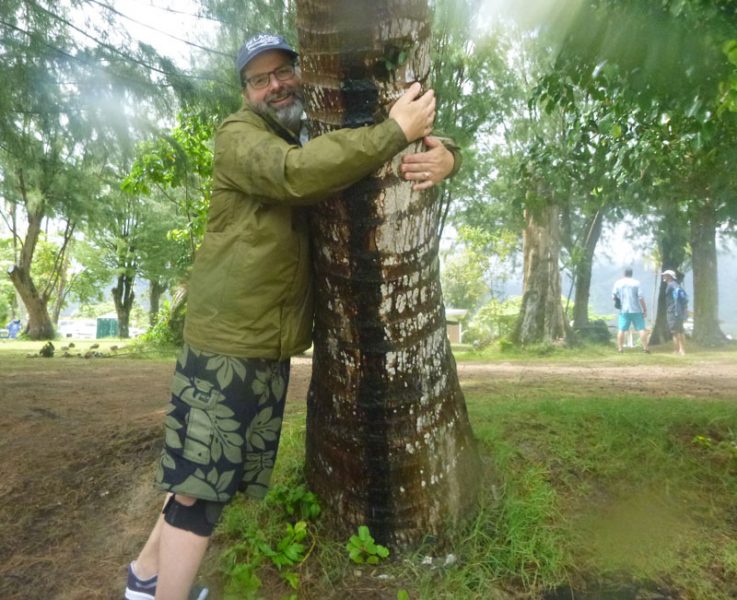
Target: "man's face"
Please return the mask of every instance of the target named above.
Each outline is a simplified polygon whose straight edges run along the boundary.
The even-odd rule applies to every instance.
[[[268,84],[262,88],[255,88],[251,83],[247,83],[243,89],[244,99],[258,112],[262,114],[269,114],[289,129],[298,130],[303,108],[300,78],[296,70],[293,76],[283,80],[278,79],[274,72],[283,67],[294,64],[291,55],[281,51],[275,50],[265,52],[254,58],[244,69],[243,80],[247,81],[259,75],[269,74]]]

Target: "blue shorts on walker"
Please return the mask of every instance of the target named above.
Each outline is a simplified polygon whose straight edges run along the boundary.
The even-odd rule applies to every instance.
[[[645,321],[642,313],[638,312],[634,313],[620,313],[618,321],[618,325],[619,331],[629,331],[630,325],[634,325],[634,328],[638,331],[643,331],[645,328]]]

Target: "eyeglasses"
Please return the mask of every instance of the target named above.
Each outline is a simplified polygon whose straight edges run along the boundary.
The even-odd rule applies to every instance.
[[[245,83],[250,85],[254,89],[262,89],[267,87],[271,80],[272,75],[279,81],[287,81],[295,76],[296,66],[293,64],[286,64],[272,71],[255,75],[245,79]]]

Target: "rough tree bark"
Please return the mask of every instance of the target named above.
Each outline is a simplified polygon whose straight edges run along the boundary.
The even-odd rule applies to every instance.
[[[43,202],[30,202],[26,188],[24,175],[21,170],[18,174],[20,186],[20,193],[27,212],[28,219],[26,233],[16,263],[9,269],[8,274],[28,313],[28,321],[25,331],[29,338],[35,340],[54,339],[54,328],[48,310],[48,295],[39,291],[34,282],[31,273],[33,256],[41,231],[44,214]]]
[[[706,346],[717,346],[725,343],[726,338],[719,325],[717,257],[716,240],[716,216],[714,210],[713,203],[707,200],[697,207],[691,216],[690,240],[692,252],[693,284],[693,294],[692,305],[694,326],[693,333],[693,339]]]
[[[687,225],[675,202],[670,202],[663,205],[660,224],[656,231],[658,248],[662,261],[662,270],[670,269],[680,273],[680,269],[686,258],[686,247],[688,239]],[[667,325],[665,297],[665,285],[661,280],[658,292],[658,301],[656,318],[649,340],[650,345],[655,345],[671,341],[671,337]]]
[[[595,250],[601,235],[603,224],[603,211],[598,211],[588,219],[585,226],[587,234],[583,241],[581,259],[576,263],[574,271],[575,285],[573,317],[573,326],[574,330],[585,329],[589,324],[589,304],[593,262]]]
[[[473,504],[478,483],[478,458],[447,335],[439,276],[438,246],[441,211],[435,192],[417,193],[398,177],[397,159],[314,211],[311,224],[315,250],[316,318],[312,377],[308,401],[306,473],[310,487],[319,495],[329,517],[341,535],[365,523],[379,541],[397,547],[411,546],[429,535],[441,536],[447,526],[459,520]],[[430,15],[426,0],[386,0],[356,2],[347,0],[301,0],[296,7],[302,58],[303,79],[313,134],[344,126],[360,126],[384,115],[387,105],[414,79],[426,83],[430,68],[429,51]]]
[[[149,280],[150,287],[149,288],[149,299],[150,303],[149,316],[149,325],[154,326],[158,319],[160,308],[160,301],[163,294],[167,288],[167,284],[162,282],[158,278],[153,278]]]
[[[526,214],[526,226],[523,237],[524,271],[522,304],[514,336],[515,341],[521,344],[552,342],[566,337],[568,330],[564,316],[562,304],[559,266],[560,248],[559,213],[554,203],[549,202],[534,211],[527,209]]]
[[[133,287],[134,281],[134,277],[123,273],[118,276],[116,286],[111,289],[118,320],[118,334],[120,338],[129,338],[129,328],[130,314],[135,296]]]

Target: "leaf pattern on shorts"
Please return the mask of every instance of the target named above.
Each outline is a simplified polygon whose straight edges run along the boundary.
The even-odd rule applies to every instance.
[[[188,377],[180,373],[175,373],[172,379],[171,388],[171,392],[185,403],[193,407],[205,410],[211,408],[224,399],[225,397],[212,383],[204,379],[193,377]]]
[[[171,386],[173,401],[166,419],[166,448],[156,466],[156,480],[162,489],[211,500],[226,501],[238,488],[253,498],[263,498],[267,491],[274,467],[289,369],[289,363],[257,359],[238,359],[196,350],[187,345],[183,345]]]
[[[174,460],[171,455],[165,452],[161,457],[160,464],[164,467],[171,469],[176,468],[176,464]]]
[[[244,467],[244,480],[251,482],[258,482],[259,478],[264,477],[267,482],[270,475],[274,467],[275,451],[267,451],[259,454],[248,454],[246,460]]]
[[[211,445],[211,457],[216,462],[220,461],[223,454],[229,462],[234,464],[242,462],[242,448],[245,440],[237,431],[240,427],[239,421],[235,419],[235,415],[234,411],[224,404],[218,404],[212,409],[205,412],[211,421],[213,434]]]
[[[202,353],[198,350],[189,346],[186,342],[182,347],[182,349],[178,358],[178,362],[183,369],[185,367],[189,358],[190,353],[197,357],[199,357]]]
[[[274,442],[277,438],[280,428],[282,419],[279,417],[273,417],[273,407],[269,406],[260,411],[252,421],[246,433],[247,446],[248,450],[254,449],[265,450],[267,442]]]
[[[264,403],[268,402],[270,393],[280,399],[285,390],[286,383],[278,362],[265,370],[256,370],[255,377],[252,386],[252,390],[259,398],[259,405],[263,405]]]
[[[215,355],[209,359],[206,366],[206,370],[211,371],[216,371],[216,376],[220,389],[224,389],[230,385],[235,375],[239,377],[241,381],[245,381],[246,373],[246,367],[239,359],[232,357],[220,355]]]
[[[180,437],[175,430],[167,426],[165,430],[165,442],[168,447],[174,449],[181,449],[183,445],[182,444]]]
[[[206,475],[201,469],[197,469],[193,474],[189,475],[179,487],[186,490],[188,494],[198,498],[209,499],[216,501],[223,501],[227,499],[227,490],[235,475],[235,471],[231,470],[219,473],[216,468],[212,468]]]

